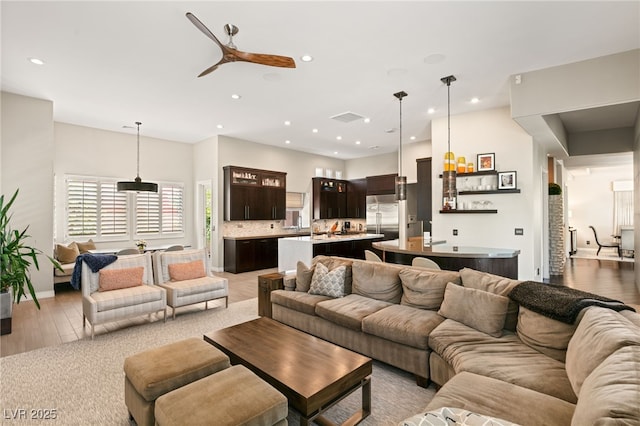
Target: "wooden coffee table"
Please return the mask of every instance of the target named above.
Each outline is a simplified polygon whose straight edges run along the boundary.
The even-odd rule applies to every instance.
[[[232,364],[242,364],[253,371],[286,396],[290,405],[301,413],[301,425],[307,425],[313,421],[323,424],[333,424],[322,417],[322,413],[345,397],[360,388],[362,389],[362,408],[342,424],[356,425],[371,413],[371,395],[370,376],[372,372],[372,363],[371,359],[267,318],[263,317],[258,319],[209,333],[204,335],[204,340],[218,348],[229,356]]]

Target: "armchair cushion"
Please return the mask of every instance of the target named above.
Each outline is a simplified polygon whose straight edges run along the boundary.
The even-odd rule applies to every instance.
[[[204,262],[200,259],[189,262],[183,263],[174,263],[168,265],[169,274],[172,281],[179,281],[190,280],[205,277],[206,275],[205,271]]]
[[[130,268],[99,270],[99,291],[108,291],[132,287],[143,285],[142,281],[144,272],[144,267],[140,266]]]
[[[96,303],[97,312],[109,311],[121,308],[132,308],[138,305],[144,305],[145,303],[154,302],[162,300],[165,296],[165,290],[159,291],[158,287],[150,285],[141,285],[139,286],[103,292],[98,292],[91,294],[92,298]],[[147,312],[139,312],[142,314]]]
[[[160,284],[172,281],[171,275],[169,271],[169,265],[178,264],[183,264],[201,260],[204,266],[205,276],[208,272],[208,264],[206,254],[204,249],[192,249],[188,250],[157,252],[154,254],[155,270],[155,275],[156,283]]]

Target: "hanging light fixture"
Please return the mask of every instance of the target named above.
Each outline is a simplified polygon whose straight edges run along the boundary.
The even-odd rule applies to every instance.
[[[407,188],[406,176],[402,176],[402,99],[408,95],[404,90],[393,94],[399,101],[399,108],[400,112],[399,117],[399,142],[398,159],[399,163],[398,168],[398,175],[395,179],[395,199],[400,201],[401,200],[406,200],[406,186]]]
[[[121,181],[117,183],[117,191],[138,192],[158,192],[158,186],[156,183],[146,182],[142,182],[142,181],[139,175],[140,153],[140,128],[141,122],[136,122],[137,128],[137,175],[134,181]]]
[[[457,175],[455,165],[455,155],[451,152],[450,139],[450,116],[450,84],[457,79],[452,75],[441,78],[441,81],[447,85],[448,102],[447,117],[447,151],[445,154],[445,158],[443,176],[443,210],[455,210],[456,208],[457,193],[456,184]]]

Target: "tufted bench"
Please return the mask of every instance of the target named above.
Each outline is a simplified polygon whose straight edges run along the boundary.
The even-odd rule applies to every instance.
[[[194,337],[145,351],[126,358],[124,363],[125,381],[125,403],[131,416],[139,426],[154,425],[155,421],[154,412],[154,406],[158,397],[190,383],[229,367],[229,358],[222,352],[203,340]]]
[[[163,426],[204,425],[229,426],[234,425],[287,425],[288,405],[286,397],[251,371],[242,365],[236,365],[189,384],[159,397],[155,405],[155,414],[156,424]]]

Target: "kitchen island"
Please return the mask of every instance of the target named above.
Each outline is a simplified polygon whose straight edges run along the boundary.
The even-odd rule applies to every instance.
[[[373,248],[382,252],[382,258],[385,262],[410,265],[414,257],[425,257],[434,261],[443,269],[456,271],[466,267],[518,280],[518,256],[521,250],[509,249],[465,246],[459,246],[448,244],[430,244],[424,245],[422,238],[415,238],[400,244],[399,240],[379,241],[372,244]]]
[[[302,261],[309,267],[314,256],[321,255],[346,257],[364,259],[364,250],[370,250],[372,243],[383,240],[384,234],[350,233],[348,234],[318,234],[294,237],[280,238],[278,241],[278,270],[288,273],[295,272],[298,261]]]

